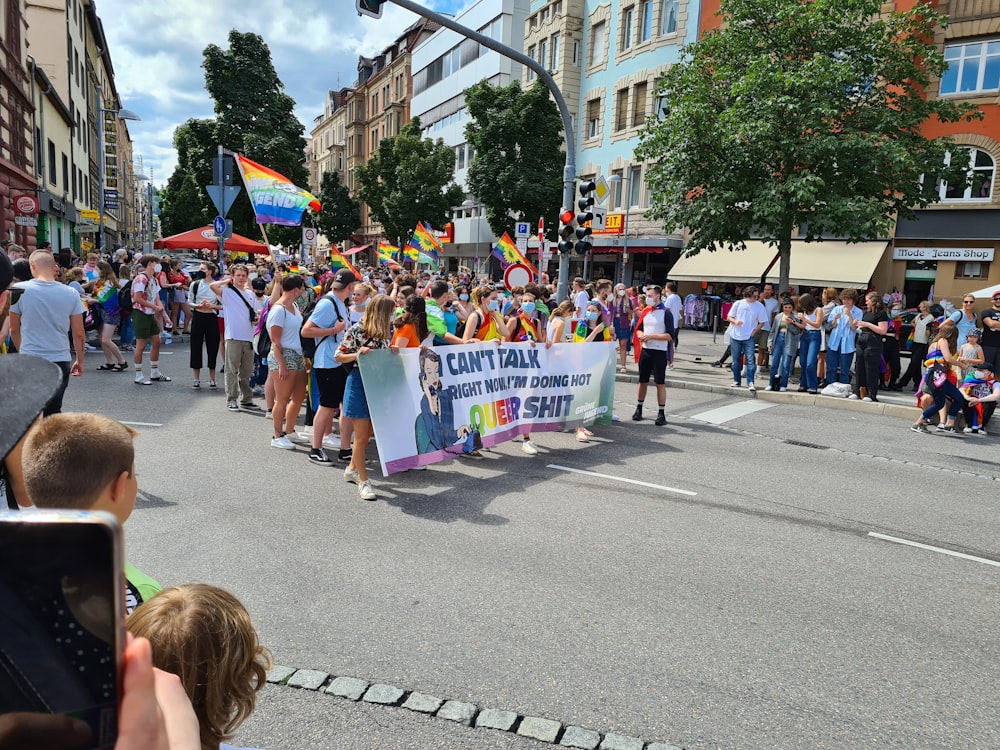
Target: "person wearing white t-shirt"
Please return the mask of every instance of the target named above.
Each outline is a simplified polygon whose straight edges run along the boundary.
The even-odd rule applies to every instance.
[[[573,297],[575,309],[574,313],[573,320],[577,321],[585,319],[586,308],[590,301],[590,296],[585,287],[585,280],[581,277],[576,277],[573,282]]]
[[[253,400],[253,394],[249,383],[253,368],[253,338],[258,312],[255,308],[255,298],[246,266],[240,264],[232,266],[230,275],[210,284],[211,290],[220,298],[224,314],[225,362],[225,382],[227,409],[238,412],[241,408],[255,410],[260,408]]]
[[[730,342],[732,357],[732,368],[734,376],[733,388],[739,388],[744,357],[746,367],[748,388],[752,391],[756,390],[754,381],[756,370],[755,338],[766,322],[766,313],[764,307],[757,299],[759,292],[755,286],[748,286],[743,289],[743,298],[731,307],[727,320],[731,324],[730,333]]]
[[[654,425],[665,426],[665,401],[666,397],[665,372],[669,347],[672,342],[672,332],[675,326],[670,312],[662,301],[662,290],[658,285],[646,288],[646,298],[647,306],[638,319],[636,336],[641,343],[641,350],[639,358],[639,382],[636,409],[632,417],[633,422],[643,420],[643,405],[651,375],[656,385],[658,404],[658,413]]]

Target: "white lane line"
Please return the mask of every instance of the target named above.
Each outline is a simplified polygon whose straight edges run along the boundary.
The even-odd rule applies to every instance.
[[[161,427],[164,425],[161,423],[150,423],[130,421],[121,421],[122,424],[133,426],[154,427]]]
[[[993,566],[1000,567],[1000,562],[970,555],[909,540],[889,536],[874,532],[869,532],[867,536],[895,543],[914,547],[944,554],[985,564]]]
[[[692,419],[717,425],[775,406],[775,403],[751,399],[747,399],[715,409],[691,416]]]
[[[573,473],[581,474],[636,485],[689,496],[696,496],[697,493],[680,489],[654,484],[642,481],[609,475],[557,465],[549,464],[547,468]]]

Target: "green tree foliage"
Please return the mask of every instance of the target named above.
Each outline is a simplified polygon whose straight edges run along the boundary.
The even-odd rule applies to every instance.
[[[974,118],[974,107],[950,100],[926,100],[922,92],[946,67],[932,40],[944,17],[929,6],[919,4],[909,11],[881,14],[881,0],[721,0],[722,27],[685,48],[685,59],[669,70],[657,89],[669,108],[663,119],[648,121],[635,154],[650,161],[646,177],[651,196],[649,216],[663,221],[669,231],[682,226],[690,230],[689,251],[714,250],[729,244],[739,247],[753,235],[765,239],[780,248],[780,289],[788,286],[792,231],[797,227],[808,241],[834,235],[856,241],[888,236],[896,215],[911,217],[914,210],[936,200],[935,174],[955,185],[966,179],[964,165],[944,169],[944,155],[953,144],[947,139],[927,140],[919,130],[926,121],[957,122]]]
[[[205,191],[200,187],[191,173],[178,169],[173,173],[161,195],[161,223],[164,236],[181,233],[210,223],[211,216],[206,208]]]
[[[384,139],[367,164],[355,168],[359,198],[368,205],[372,218],[382,224],[385,235],[394,245],[398,237],[405,243],[420,220],[439,228],[450,220],[451,210],[462,202],[465,193],[453,181],[455,152],[440,139],[436,141],[421,138],[420,120],[415,118],[402,128],[397,136]]]
[[[322,207],[314,220],[315,226],[332,243],[339,243],[349,238],[361,225],[361,215],[360,204],[352,198],[346,186],[341,183],[337,172],[330,171],[323,174],[319,197]]]
[[[484,205],[491,230],[498,236],[512,229],[513,217],[533,222],[539,217],[548,217],[550,239],[555,239],[558,224],[556,220],[562,197],[565,154],[563,148],[562,125],[558,110],[543,82],[538,81],[525,92],[516,81],[504,87],[496,87],[483,80],[465,91],[466,106],[472,120],[465,130],[467,140],[474,148],[474,157],[467,176],[468,187]]]
[[[294,100],[286,94],[274,68],[269,49],[261,36],[232,29],[228,35],[229,49],[210,44],[203,53],[206,89],[214,101],[215,118],[207,120],[189,120],[175,132],[175,145],[178,151],[178,167],[171,179],[179,190],[186,182],[186,176],[174,179],[178,172],[186,173],[200,187],[206,212],[210,220],[215,211],[203,188],[212,182],[212,161],[220,144],[278,172],[300,186],[309,184],[304,154],[304,127],[293,114]],[[259,237],[251,204],[244,188],[228,213],[236,232],[253,237]],[[268,230],[268,238],[274,243],[298,243],[301,231],[295,227],[273,227]],[[242,185],[238,173],[234,184]]]

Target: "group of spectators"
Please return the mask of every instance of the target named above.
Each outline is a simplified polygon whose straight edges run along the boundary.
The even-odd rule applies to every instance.
[[[898,335],[886,309],[885,296],[871,290],[864,295],[864,307],[858,306],[859,296],[855,289],[824,289],[819,300],[810,292],[777,300],[772,284],[765,284],[762,291],[751,285],[742,288],[743,299],[734,304],[727,314],[729,351],[714,364],[719,367],[732,355],[733,388],[740,388],[743,374],[751,391],[756,390],[755,376],[759,365],[770,375],[766,390],[786,391],[797,360],[801,369],[798,391],[877,402],[881,387],[898,392],[911,384],[923,414],[913,428],[920,433],[937,412],[941,412],[939,429],[957,434],[954,419],[964,408],[967,425],[962,432],[983,434],[1000,394],[994,375],[1000,363],[1000,290],[992,295],[992,306],[977,314],[975,296],[964,295],[961,309],[947,316],[934,317],[929,302],[921,302],[912,323],[911,354],[908,370],[901,372]]]

